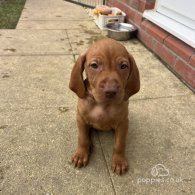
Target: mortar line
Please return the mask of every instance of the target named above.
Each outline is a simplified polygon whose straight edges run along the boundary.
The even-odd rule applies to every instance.
[[[69,56],[67,55],[71,56],[74,54],[69,54],[61,53],[63,54],[58,53],[60,54],[6,54],[4,55],[0,54],[0,57],[10,57],[15,56],[13,57],[20,56],[18,57],[23,56],[28,56],[26,57],[35,56]]]
[[[192,95],[193,95],[193,90],[191,95],[190,93],[188,94],[180,95],[170,96],[172,95],[161,97],[155,97],[147,98],[133,99],[128,102],[131,102],[137,101],[150,100],[155,100],[162,99],[171,98],[182,97],[186,97]],[[189,91],[191,91],[190,88]]]
[[[75,27],[71,29],[67,28],[60,28],[52,29],[54,28],[50,29],[44,28],[39,28],[33,29],[35,28],[31,29],[33,28],[19,28],[16,30],[35,30],[33,31],[37,30],[38,32],[38,30],[42,31],[40,30],[45,31],[53,31],[51,30],[55,31],[60,30],[58,31],[66,30],[73,31],[78,30],[82,30],[82,27]],[[97,30],[98,29],[94,27],[92,28],[89,27],[89,29],[93,30]],[[10,30],[9,28],[8,30]],[[82,33],[84,33],[83,31]]]
[[[69,44],[71,49],[72,55],[74,59],[75,62],[75,56],[71,42],[68,34],[67,30],[65,30],[68,41]]]
[[[111,183],[114,193],[114,195],[116,195],[116,191],[114,186],[114,182],[113,181],[110,173],[109,166],[107,163],[105,153],[104,153],[102,145],[100,139],[99,134],[97,131],[98,136],[98,140],[100,144],[101,149],[105,163],[106,163],[106,165],[110,179]]]
[[[20,19],[20,21],[28,21],[26,22],[33,21],[88,21],[86,22],[91,21],[95,21],[92,19],[89,20],[85,19],[81,20],[83,19],[71,19],[73,20],[69,19],[63,19],[59,20],[59,19],[54,20],[56,19],[51,20],[45,19],[46,20],[42,19],[35,19],[37,20],[29,19]]]
[[[63,104],[65,105],[53,106],[43,106],[41,107],[37,106],[21,107],[23,106],[19,107],[12,107],[6,106],[6,109],[3,108],[5,107],[0,107],[0,111],[2,109],[7,110],[5,109],[14,111],[23,110],[35,110],[50,109],[54,109],[59,110],[60,107],[67,107],[70,111],[72,108],[74,112],[75,111],[75,107],[74,106],[70,106]]]

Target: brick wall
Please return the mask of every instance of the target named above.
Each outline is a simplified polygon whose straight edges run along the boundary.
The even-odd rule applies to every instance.
[[[169,66],[170,70],[176,74],[181,80],[195,92],[195,49],[186,44],[182,41],[167,32],[154,24],[150,22],[142,17],[144,10],[149,9],[153,9],[155,4],[155,0],[108,0],[107,3],[108,5],[118,7],[127,14],[127,22],[131,23],[137,26],[138,30],[137,37],[150,49],[155,53]]]

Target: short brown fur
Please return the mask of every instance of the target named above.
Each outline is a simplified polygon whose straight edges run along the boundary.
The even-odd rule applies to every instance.
[[[73,68],[71,75],[69,87],[73,91],[78,95],[77,117],[78,135],[78,146],[76,151],[72,158],[72,161],[76,167],[86,166],[88,164],[91,142],[89,132],[91,127],[101,130],[108,130],[115,129],[115,141],[112,158],[112,170],[118,174],[126,173],[128,167],[128,163],[125,154],[125,145],[128,128],[128,98],[138,92],[140,88],[139,72],[134,59],[127,51],[123,45],[111,39],[103,39],[95,43],[84,53],[79,56]],[[86,79],[83,79],[83,71],[85,71]]]

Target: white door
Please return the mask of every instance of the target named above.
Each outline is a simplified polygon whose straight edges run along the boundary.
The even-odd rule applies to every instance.
[[[153,10],[145,10],[143,14],[143,16],[149,20],[167,31],[180,39],[186,43],[194,48],[195,48],[195,0],[156,0],[155,9]]]
[[[156,5],[156,11],[173,19],[188,27],[189,27],[195,30],[195,0],[157,0]]]

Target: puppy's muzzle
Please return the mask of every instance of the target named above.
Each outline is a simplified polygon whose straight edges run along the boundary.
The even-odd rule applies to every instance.
[[[105,82],[103,86],[103,92],[106,99],[112,99],[116,97],[118,93],[119,89],[119,86],[117,82],[113,80],[108,80],[110,81]]]
[[[117,91],[115,87],[114,88],[112,87],[109,88],[109,87],[105,89],[104,90],[105,97],[111,99],[115,97],[117,93]]]

